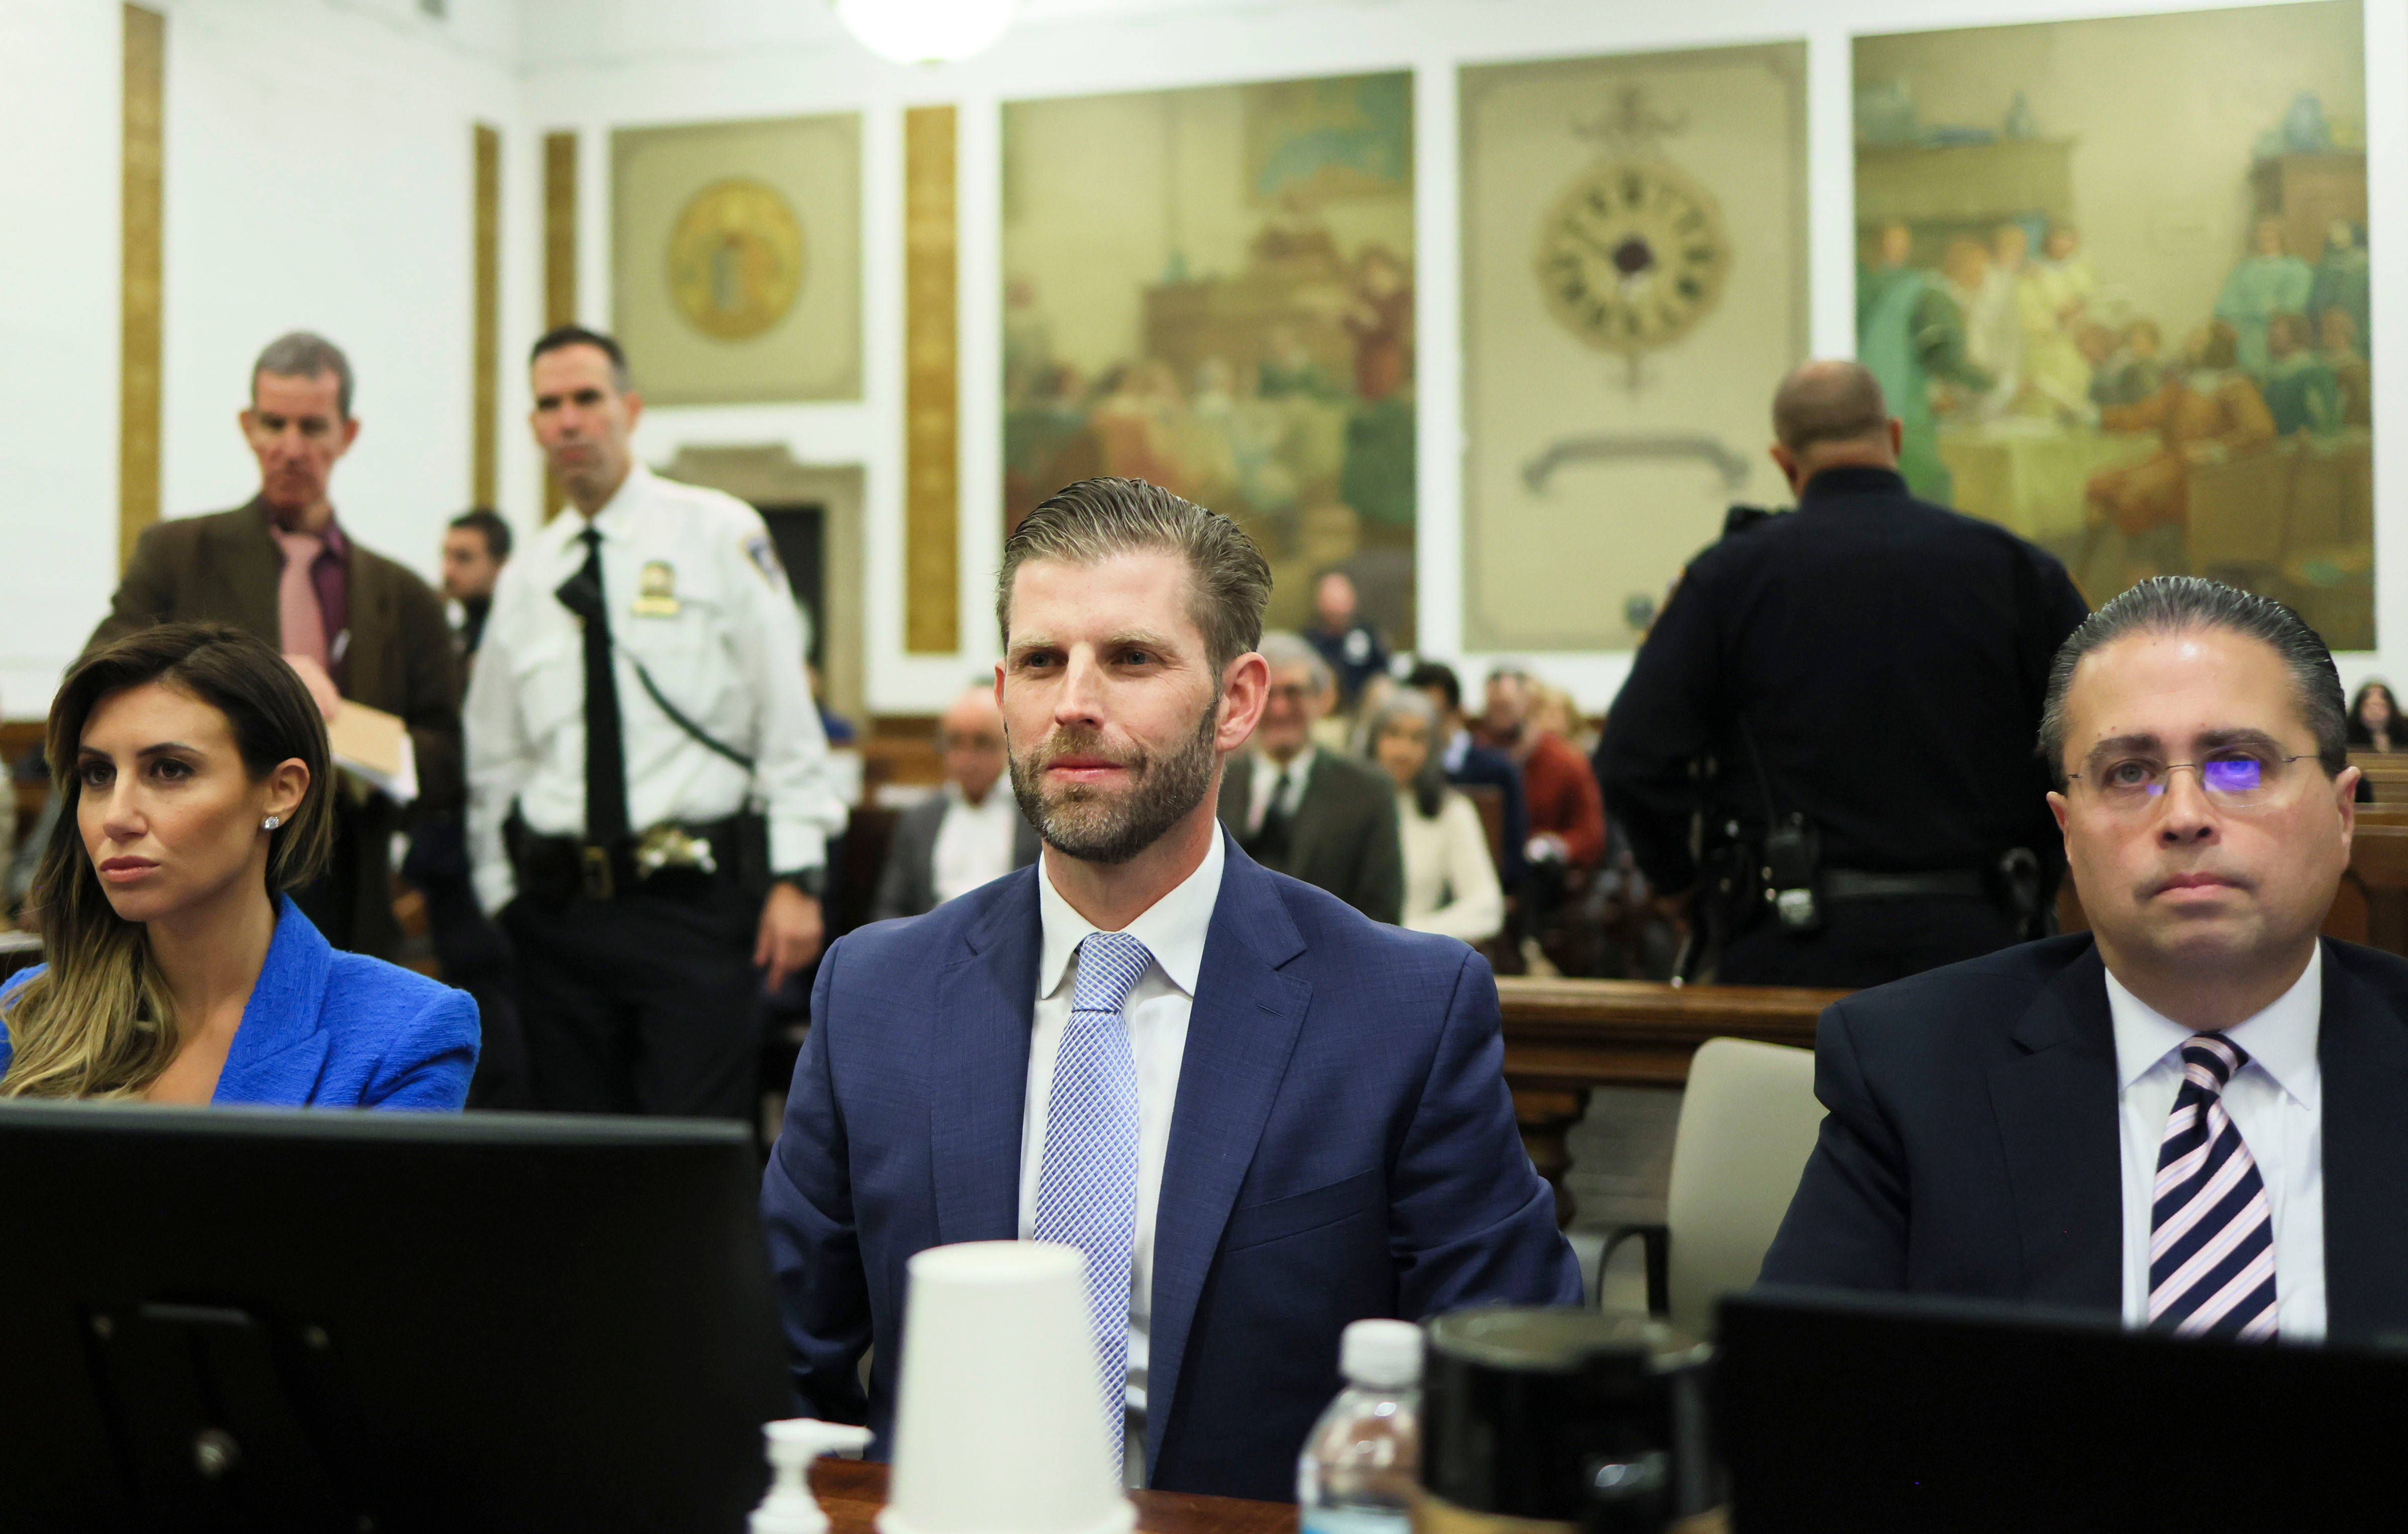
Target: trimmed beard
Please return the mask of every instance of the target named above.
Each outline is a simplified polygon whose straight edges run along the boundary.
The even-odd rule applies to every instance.
[[[1136,781],[1117,802],[1081,783],[1068,786],[1057,800],[1047,802],[1040,786],[1044,761],[1062,755],[1097,753],[1099,744],[1090,732],[1054,732],[1027,759],[1015,750],[1009,756],[1010,781],[1018,807],[1047,845],[1080,861],[1114,866],[1125,864],[1150,847],[1199,805],[1213,785],[1219,763],[1213,744],[1219,699],[1217,692],[1187,742],[1170,754],[1157,757],[1141,753],[1125,766],[1134,767]]]

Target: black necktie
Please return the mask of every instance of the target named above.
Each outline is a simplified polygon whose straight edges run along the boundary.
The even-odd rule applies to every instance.
[[[1292,830],[1289,798],[1289,768],[1283,768],[1274,781],[1269,800],[1255,834],[1246,851],[1259,861],[1275,867],[1285,858],[1290,849]]]
[[[590,551],[583,567],[556,590],[556,598],[583,620],[586,719],[586,840],[591,844],[609,847],[625,839],[629,829],[623,729],[611,658],[611,642],[604,584],[600,533],[590,526],[580,535]]]

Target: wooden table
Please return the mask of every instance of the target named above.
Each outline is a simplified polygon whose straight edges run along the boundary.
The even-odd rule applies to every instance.
[[[1147,1534],[1297,1534],[1299,1511],[1293,1505],[1164,1492],[1142,1491],[1132,1494],[1138,1509],[1138,1528]],[[885,1504],[889,1467],[880,1463],[824,1458],[814,1463],[811,1478],[812,1490],[830,1519],[830,1534],[874,1534],[874,1516]]]
[[[1658,982],[1502,977],[1498,982],[1503,1018],[1504,1065],[1526,1149],[1555,1192],[1559,1224],[1570,1226],[1575,1206],[1564,1180],[1571,1163],[1566,1138],[1586,1111],[1590,1092],[1598,1086],[1681,1087],[1686,1079],[1690,1058],[1708,1038],[1729,1037],[1811,1049],[1819,1013],[1845,992],[1778,987],[1701,985],[1678,987]]]

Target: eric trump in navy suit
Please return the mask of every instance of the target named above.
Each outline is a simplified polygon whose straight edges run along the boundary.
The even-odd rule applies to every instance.
[[[1826,1011],[1817,1037],[1816,1092],[1830,1111],[1761,1276],[1770,1283],[1975,1297],[2116,1313],[2128,1325],[2243,1339],[2364,1338],[2408,1329],[2408,960],[2317,935],[2349,859],[2358,770],[2346,765],[2343,695],[2327,647],[2287,607],[2186,576],[2145,581],[2087,618],[2056,657],[2042,718],[2042,747],[2060,787],[2050,797],[2092,932],[2044,939],[1860,994]]]
[[[996,671],[1014,792],[1046,844],[1039,862],[915,919],[863,928],[831,948],[818,973],[811,1029],[764,1184],[764,1213],[802,1399],[814,1413],[890,1432],[910,1254],[936,1244],[1032,1237],[1080,1246],[1088,1255],[1102,1412],[1134,1484],[1287,1500],[1306,1430],[1338,1387],[1338,1334],[1358,1317],[1421,1318],[1477,1303],[1578,1303],[1583,1284],[1547,1190],[1523,1152],[1503,1078],[1498,1000],[1486,963],[1460,943],[1374,924],[1335,897],[1253,863],[1218,828],[1215,784],[1261,716],[1269,681],[1258,643],[1270,575],[1236,524],[1140,480],[1093,480],[1068,488],[1035,510],[1007,543],[997,594],[1005,655]],[[875,1342],[866,1399],[856,1366]]]

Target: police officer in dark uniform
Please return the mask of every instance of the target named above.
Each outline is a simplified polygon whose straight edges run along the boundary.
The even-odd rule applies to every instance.
[[[1798,497],[1798,511],[1759,521],[1695,559],[1638,652],[1595,758],[1609,810],[1623,824],[1641,871],[1696,925],[1727,982],[1864,987],[1989,952],[2038,933],[2062,860],[2035,742],[2047,670],[2057,648],[2088,610],[2058,560],[2000,528],[1913,498],[1896,466],[1900,432],[1870,371],[1853,362],[1813,362],[1785,378],[1774,401],[1775,459]]]

